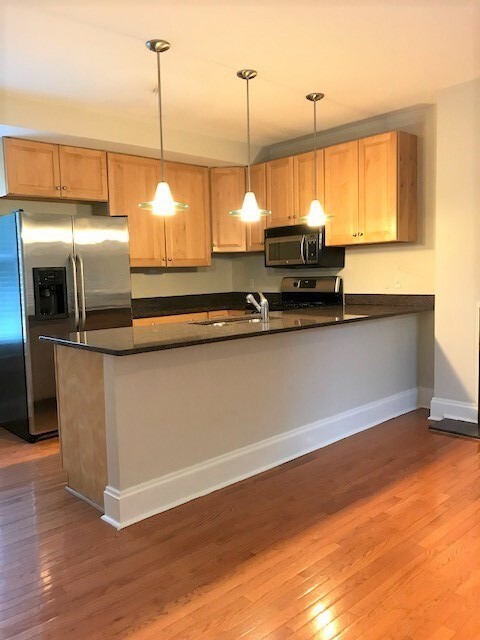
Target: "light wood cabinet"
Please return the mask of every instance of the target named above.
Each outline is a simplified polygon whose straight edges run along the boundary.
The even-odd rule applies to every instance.
[[[174,216],[165,219],[167,258],[167,267],[184,267],[207,266],[211,265],[211,240],[209,206],[209,192],[208,169],[204,167],[170,162],[166,162],[165,177],[170,186],[174,199],[188,204],[188,209],[179,212]]]
[[[294,212],[294,168],[293,156],[269,161],[266,164],[267,208],[271,211],[271,215],[267,218],[267,227],[276,227],[297,224],[298,220]]]
[[[416,240],[417,218],[416,198],[417,190],[416,137],[404,132],[390,132],[359,140],[359,194],[358,235],[360,243],[412,242]]]
[[[261,163],[251,167],[251,190],[255,193],[259,207],[262,209],[267,209],[266,184],[266,163]],[[248,252],[260,251],[264,251],[264,233],[269,216],[264,216],[260,221],[246,225],[246,243]]]
[[[107,167],[106,152],[100,151],[12,138],[4,138],[5,181],[1,190],[1,195],[55,199],[64,199],[92,201],[108,201]]]
[[[213,252],[246,252],[246,224],[237,217],[230,215],[231,210],[239,209],[242,205],[245,192],[245,167],[222,167],[210,169],[210,186],[211,200]]]
[[[134,319],[133,322],[133,326],[148,326],[160,324],[180,323],[184,322],[208,320],[208,312],[196,312],[194,313],[190,313],[169,315]]]
[[[5,183],[2,190],[2,195],[50,198],[61,198],[61,187],[58,151],[57,145],[12,138],[4,138]]]
[[[328,245],[341,245],[358,243],[358,141],[353,141],[325,148],[325,210],[327,215],[332,217],[327,220],[326,229],[326,240]]]
[[[198,312],[179,314],[133,319],[133,326],[149,326],[157,324],[167,324],[181,322],[201,321],[203,320],[221,318],[243,316],[247,314],[244,310],[214,310],[216,311]]]
[[[416,136],[407,133],[394,131],[331,147],[325,149],[325,206],[327,215],[332,215],[326,226],[326,240],[328,245],[348,245],[399,242],[412,242],[416,241],[417,217],[417,189]]]
[[[315,198],[314,175],[314,151],[293,156],[294,180],[294,213],[298,218],[298,222],[301,222],[301,218],[306,216],[309,211],[311,202]],[[325,206],[324,189],[324,155],[323,148],[317,151],[317,196],[322,205]]]
[[[158,160],[121,154],[108,153],[108,176],[110,197],[109,202],[109,215],[124,215],[128,216],[130,240],[130,261],[132,267],[166,267],[165,225],[164,218],[153,215],[150,211],[140,209],[137,205],[141,202],[151,201],[154,197],[156,186],[160,178],[160,164]]]
[[[131,267],[165,267],[204,266],[210,264],[210,229],[208,215],[208,173],[206,168],[176,163],[166,163],[166,179],[169,183],[174,198],[189,205],[187,209],[170,218],[166,218],[154,215],[151,211],[138,208],[139,203],[153,200],[157,183],[160,179],[160,162],[154,159],[120,154],[108,153],[108,175],[110,196],[109,207],[109,215],[128,215],[129,222]]]
[[[102,151],[66,146],[58,146],[59,157],[61,185],[62,183],[61,197],[78,200],[99,201],[108,201],[107,167],[106,152]]]

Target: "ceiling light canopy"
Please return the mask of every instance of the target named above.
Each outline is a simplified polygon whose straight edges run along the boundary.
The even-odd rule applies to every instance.
[[[250,143],[250,115],[249,92],[249,81],[253,79],[257,76],[257,71],[250,69],[244,69],[237,72],[237,77],[246,80],[247,116],[247,152],[248,156],[247,161],[247,191],[245,195],[242,207],[236,210],[230,211],[230,215],[239,217],[241,221],[249,223],[259,221],[261,217],[269,215],[271,211],[259,208],[255,195],[251,190],[251,169],[250,164],[251,160]]]
[[[167,217],[175,215],[176,212],[187,209],[188,205],[184,203],[175,202],[168,184],[165,180],[165,167],[163,143],[162,101],[161,90],[161,77],[160,54],[170,49],[170,43],[161,39],[153,39],[146,42],[146,45],[149,50],[157,54],[158,101],[159,119],[160,146],[161,162],[161,180],[157,185],[153,201],[141,203],[137,206],[141,208],[149,210],[155,215]]]
[[[314,110],[314,198],[311,203],[308,214],[302,220],[306,222],[309,227],[317,227],[324,226],[327,220],[328,216],[326,215],[322,205],[318,199],[317,188],[317,135],[316,112],[316,105],[319,100],[323,99],[324,94],[319,92],[314,92],[307,95],[306,99],[313,102]]]

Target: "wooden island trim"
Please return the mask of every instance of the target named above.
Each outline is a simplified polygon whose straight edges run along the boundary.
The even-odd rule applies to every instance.
[[[59,431],[61,450],[62,464],[67,473],[68,489],[85,499],[103,512],[104,508],[104,491],[108,480],[106,442],[104,374],[102,354],[74,349],[55,344],[55,358]]]

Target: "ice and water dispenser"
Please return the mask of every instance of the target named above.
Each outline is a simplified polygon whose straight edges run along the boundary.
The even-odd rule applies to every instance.
[[[33,274],[35,305],[35,315],[37,319],[45,319],[64,318],[68,316],[67,301],[67,292],[66,271],[66,267],[53,267],[51,268],[33,268]]]

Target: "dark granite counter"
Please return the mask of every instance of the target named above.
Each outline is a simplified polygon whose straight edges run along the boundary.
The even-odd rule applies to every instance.
[[[178,348],[195,345],[296,331],[376,319],[433,310],[433,301],[424,300],[422,304],[409,305],[363,304],[347,304],[343,307],[325,307],[320,310],[303,310],[279,312],[272,312],[268,324],[263,325],[256,314],[238,321],[215,319],[215,324],[187,323],[161,324],[142,327],[130,327],[74,333],[66,337],[44,336],[40,339],[63,345],[118,356],[145,352]]]
[[[173,296],[166,296],[132,299],[133,318],[139,318],[158,317],[166,315],[176,315],[184,313],[206,312],[220,310],[241,310],[252,307],[246,304],[246,297],[249,292],[227,292]],[[430,304],[434,306],[434,295],[408,294],[345,294],[345,300],[346,304],[364,304],[421,307]],[[281,310],[281,292],[264,292],[269,301],[271,310]]]

